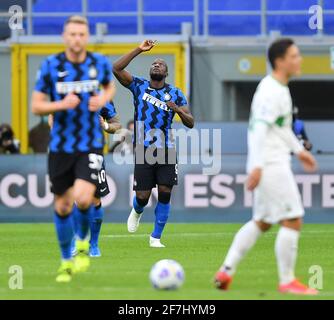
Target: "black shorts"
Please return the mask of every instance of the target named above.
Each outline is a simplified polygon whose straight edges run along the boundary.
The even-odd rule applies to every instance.
[[[98,174],[98,185],[95,193],[95,197],[97,198],[101,198],[107,196],[110,192],[106,176],[105,163],[104,159],[103,162],[102,167]]]
[[[48,162],[48,167],[51,184],[51,191],[57,195],[63,195],[69,188],[73,186],[75,179],[81,179],[87,181],[95,185],[97,189],[96,195],[100,195],[101,191],[100,187],[106,182],[106,178],[104,182],[102,178],[103,173],[101,172],[104,168],[103,164],[104,160],[102,152],[98,151],[93,152],[83,153],[75,153],[71,154],[65,153],[49,153]],[[100,174],[101,179],[98,178]],[[104,187],[102,189],[105,193]],[[104,175],[105,177],[105,170]]]
[[[177,166],[176,153],[172,162],[173,163],[168,163],[166,155],[164,163],[157,163],[151,164],[146,161],[145,157],[142,164],[136,158],[135,160],[134,177],[133,190],[138,191],[143,191],[150,190],[158,185],[162,185],[171,186],[178,184],[178,168]]]

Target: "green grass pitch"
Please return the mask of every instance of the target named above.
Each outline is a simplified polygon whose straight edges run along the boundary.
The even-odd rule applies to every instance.
[[[334,226],[322,224],[305,224],[299,243],[299,255],[296,272],[299,279],[307,283],[310,277],[309,268],[313,265],[321,265],[323,272],[323,289],[318,297],[306,297],[277,294],[277,272],[274,251],[274,243],[277,227],[262,237],[240,265],[229,292],[220,292],[213,287],[212,279],[228,249],[234,234],[240,226],[239,224],[167,224],[163,240],[167,247],[160,249],[148,247],[148,238],[153,224],[142,224],[138,232],[133,235],[127,233],[125,224],[115,224],[105,223],[102,228],[100,243],[103,256],[92,260],[91,267],[87,273],[76,275],[70,284],[59,284],[55,282],[56,271],[60,261],[54,228],[53,224],[0,224],[1,245],[0,268],[0,299],[122,299],[126,300],[137,299],[297,299],[334,299]],[[186,279],[184,286],[180,290],[163,292],[154,290],[149,283],[148,276],[151,266],[157,261],[164,258],[170,258],[179,261],[185,269]],[[11,275],[8,271],[11,265],[20,265],[23,269],[23,290],[12,290],[7,287]]]

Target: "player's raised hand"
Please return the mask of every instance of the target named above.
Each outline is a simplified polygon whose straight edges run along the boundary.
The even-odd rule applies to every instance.
[[[313,172],[317,170],[317,163],[315,159],[312,154],[308,151],[306,150],[302,150],[297,156],[298,158],[301,162],[305,171],[308,172]]]
[[[76,108],[80,103],[80,99],[77,95],[73,93],[68,93],[62,101],[63,106],[65,110],[72,109]]]
[[[145,40],[140,44],[139,48],[143,51],[148,51],[152,49],[156,43],[158,41],[154,40]]]
[[[260,181],[262,174],[262,169],[260,168],[256,168],[252,170],[248,177],[246,182],[246,186],[249,191],[253,191],[258,185]]]
[[[109,128],[109,126],[107,122],[105,121],[103,117],[99,116],[99,118],[100,126],[101,126],[103,130],[108,130]]]
[[[88,107],[89,111],[94,112],[98,111],[98,110],[104,106],[105,102],[104,102],[102,97],[99,95],[95,93],[92,97],[90,97],[89,101],[89,105]]]

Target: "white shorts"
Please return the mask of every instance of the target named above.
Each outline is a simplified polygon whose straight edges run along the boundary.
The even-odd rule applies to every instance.
[[[256,221],[262,221],[269,224],[275,224],[283,220],[304,217],[304,210],[298,188],[290,166],[286,165],[268,165],[263,168],[262,175],[260,182],[254,193],[253,212],[253,219]]]

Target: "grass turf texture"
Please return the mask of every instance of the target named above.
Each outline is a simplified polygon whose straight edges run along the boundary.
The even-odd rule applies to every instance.
[[[230,292],[220,292],[213,287],[212,280],[226,253],[235,233],[240,228],[239,224],[168,224],[162,242],[168,247],[160,249],[148,247],[149,234],[153,224],[141,224],[138,232],[133,235],[127,233],[125,224],[103,224],[100,245],[103,257],[92,260],[90,269],[87,273],[76,275],[70,284],[59,284],[55,282],[56,271],[59,266],[59,252],[53,224],[0,224],[1,244],[0,271],[0,299],[164,299],[318,299],[334,299],[334,265],[332,257],[334,250],[334,226],[321,224],[304,225],[299,246],[299,255],[296,272],[298,277],[306,283],[311,276],[308,271],[311,265],[320,265],[323,270],[323,289],[318,297],[308,297],[278,294],[277,289],[277,272],[274,250],[274,242],[277,231],[277,226],[262,237],[240,265]],[[150,285],[148,277],[151,266],[157,261],[165,258],[170,258],[179,261],[185,269],[186,280],[184,286],[179,291],[156,291]],[[10,265],[20,265],[23,269],[23,290],[8,290],[8,282],[11,275],[8,272]]]

